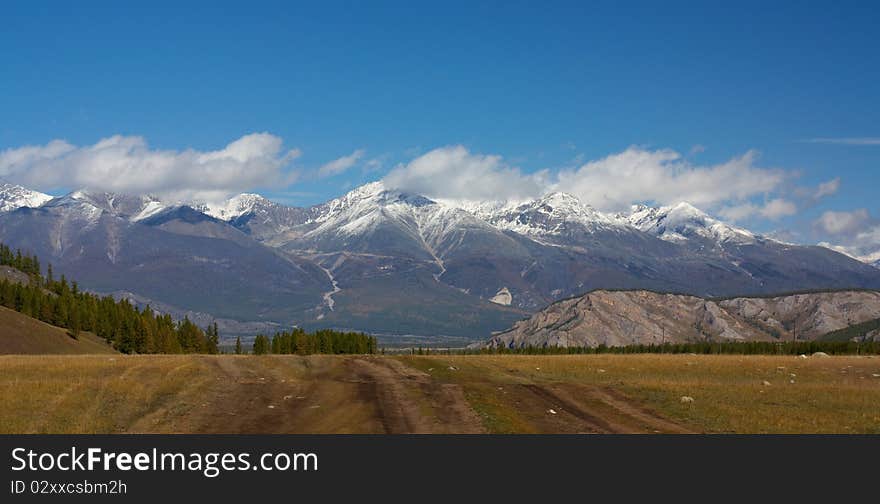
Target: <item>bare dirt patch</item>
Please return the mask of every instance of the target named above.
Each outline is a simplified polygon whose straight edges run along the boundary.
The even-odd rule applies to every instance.
[[[435,382],[428,374],[406,366],[399,361],[381,358],[353,358],[347,362],[363,385],[361,389],[367,400],[374,400],[385,433],[477,433],[484,432],[479,418],[468,404],[460,387],[454,384]]]

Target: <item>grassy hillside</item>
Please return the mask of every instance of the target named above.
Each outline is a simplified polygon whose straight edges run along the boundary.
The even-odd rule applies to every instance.
[[[880,319],[875,319],[827,333],[819,338],[820,341],[835,342],[844,342],[852,340],[852,338],[862,338],[867,334],[880,329]]]
[[[98,354],[115,353],[115,351],[101,339],[91,333],[81,332],[78,339],[71,338],[66,329],[59,328],[32,318],[4,307],[0,306],[0,354]]]

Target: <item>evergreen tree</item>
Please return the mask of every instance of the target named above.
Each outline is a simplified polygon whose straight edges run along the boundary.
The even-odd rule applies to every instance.
[[[214,353],[216,353],[219,346],[219,334],[218,325],[216,321],[212,325],[210,335],[209,333],[211,344],[213,345]]]
[[[72,337],[76,339],[79,339],[81,327],[81,321],[80,316],[79,309],[73,309],[71,313],[69,328],[69,331]]]
[[[261,334],[256,336],[253,346],[253,354],[258,355],[268,354],[270,351],[270,342],[267,336]]]

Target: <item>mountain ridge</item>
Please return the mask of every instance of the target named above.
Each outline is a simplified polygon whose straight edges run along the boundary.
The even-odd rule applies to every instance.
[[[507,330],[495,333],[483,346],[512,348],[531,346],[615,346],[693,342],[700,341],[774,341],[813,340],[833,331],[878,318],[880,314],[880,290],[844,290],[788,294],[773,296],[710,299],[689,295],[636,290],[614,290],[598,289],[586,294],[556,302],[530,317],[520,321]]]
[[[0,239],[35,251],[83,280],[83,286],[106,292],[123,292],[184,311],[230,321],[229,327],[264,327],[269,324],[360,329],[372,332],[438,335],[475,338],[503,328],[555,301],[598,288],[673,290],[704,296],[762,294],[815,288],[880,287],[880,271],[826,248],[787,244],[728,225],[685,203],[658,208],[639,206],[624,214],[605,214],[561,191],[526,201],[454,202],[388,188],[380,181],[358,187],[341,196],[312,207],[289,207],[248,192],[219,203],[165,202],[154,196],[77,191],[50,200],[35,208],[22,207],[0,215]],[[205,293],[195,287],[196,272],[218,276],[215,288]],[[186,280],[190,299],[158,286]],[[295,288],[298,300],[280,310],[274,292],[290,294]],[[142,274],[147,265],[158,266],[152,277]],[[244,302],[235,298],[245,294],[253,297]]]
[[[8,212],[23,207],[38,207],[52,199],[52,196],[14,184],[0,180],[0,213]]]

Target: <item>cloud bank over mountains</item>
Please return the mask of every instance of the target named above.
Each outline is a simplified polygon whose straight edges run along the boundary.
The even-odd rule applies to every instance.
[[[795,215],[838,191],[841,184],[839,177],[812,187],[796,186],[798,171],[761,165],[758,151],[751,150],[718,164],[701,164],[674,150],[632,146],[620,152],[573,166],[527,172],[496,154],[476,153],[461,145],[447,145],[429,151],[393,166],[382,179],[385,186],[444,200],[475,201],[497,200],[522,201],[556,191],[570,193],[603,212],[627,211],[633,203],[670,205],[685,201],[731,222],[757,219],[772,222]],[[303,176],[313,181],[343,177],[355,166],[370,167],[363,148],[310,169],[292,166],[301,153],[299,149],[285,147],[282,138],[268,133],[251,133],[215,151],[154,149],[142,137],[117,135],[103,139],[92,145],[77,146],[63,140],[0,151],[0,177],[8,181],[44,191],[85,188],[91,190],[135,194],[153,194],[168,200],[217,202],[235,194],[268,188],[276,192],[290,189]],[[863,256],[874,247],[880,250],[880,227],[864,208],[851,212],[826,212],[813,225],[815,233],[845,247],[849,254]]]
[[[136,194],[156,194],[172,200],[206,199],[220,199],[234,193],[272,185],[288,186],[295,181],[296,173],[284,169],[301,154],[297,149],[284,150],[282,138],[266,133],[254,133],[242,137],[215,151],[151,149],[143,137],[118,135],[103,139],[93,145],[76,146],[62,140],[54,140],[45,145],[8,149],[0,152],[0,176],[9,181],[46,191],[67,188],[87,188],[91,190]]]
[[[757,218],[773,221],[796,214],[801,206],[808,206],[838,191],[840,183],[839,179],[827,181],[814,188],[791,187],[798,174],[794,171],[758,166],[758,152],[751,151],[722,163],[713,165],[694,164],[681,154],[669,149],[652,150],[636,146],[600,159],[586,162],[577,167],[526,173],[504,161],[501,156],[472,153],[463,146],[457,145],[435,149],[392,169],[383,180],[386,185],[440,199],[480,201],[489,199],[520,200],[537,197],[552,191],[571,193],[599,210],[610,212],[626,211],[634,203],[670,205],[685,201],[712,212],[731,222]]]
[[[813,222],[818,231],[830,237],[830,241],[821,243],[822,245],[865,261],[871,262],[880,261],[880,220],[864,208],[851,211],[826,211]]]
[[[383,180],[385,186],[440,199],[475,201],[498,200],[518,200],[538,197],[548,191],[547,171],[530,174],[523,173],[520,169],[506,164],[501,156],[475,154],[460,145],[437,148],[430,151],[405,164],[401,164],[392,169]]]
[[[438,198],[465,200],[518,200],[537,197],[551,191],[569,192],[602,211],[621,211],[638,202],[671,204],[683,201],[714,210],[733,220],[758,215],[771,219],[795,213],[797,204],[776,193],[794,173],[780,169],[757,166],[758,154],[754,150],[717,165],[697,165],[671,149],[652,150],[637,146],[573,168],[549,169],[528,173],[509,163],[500,155],[475,153],[460,144],[436,148],[392,168],[384,177],[385,185]],[[152,149],[142,137],[117,135],[103,139],[92,145],[78,146],[59,139],[42,145],[13,148],[0,152],[0,178],[45,191],[67,188],[84,188],[114,192],[200,197],[223,196],[266,187],[287,188],[296,181],[301,172],[289,166],[300,154],[299,149],[285,149],[282,138],[268,133],[253,133],[242,137],[215,151]],[[316,180],[342,175],[363,161],[365,150],[361,149],[323,164],[312,171]],[[839,181],[829,181],[814,191],[819,197],[836,192]],[[764,201],[751,200],[759,195]]]

